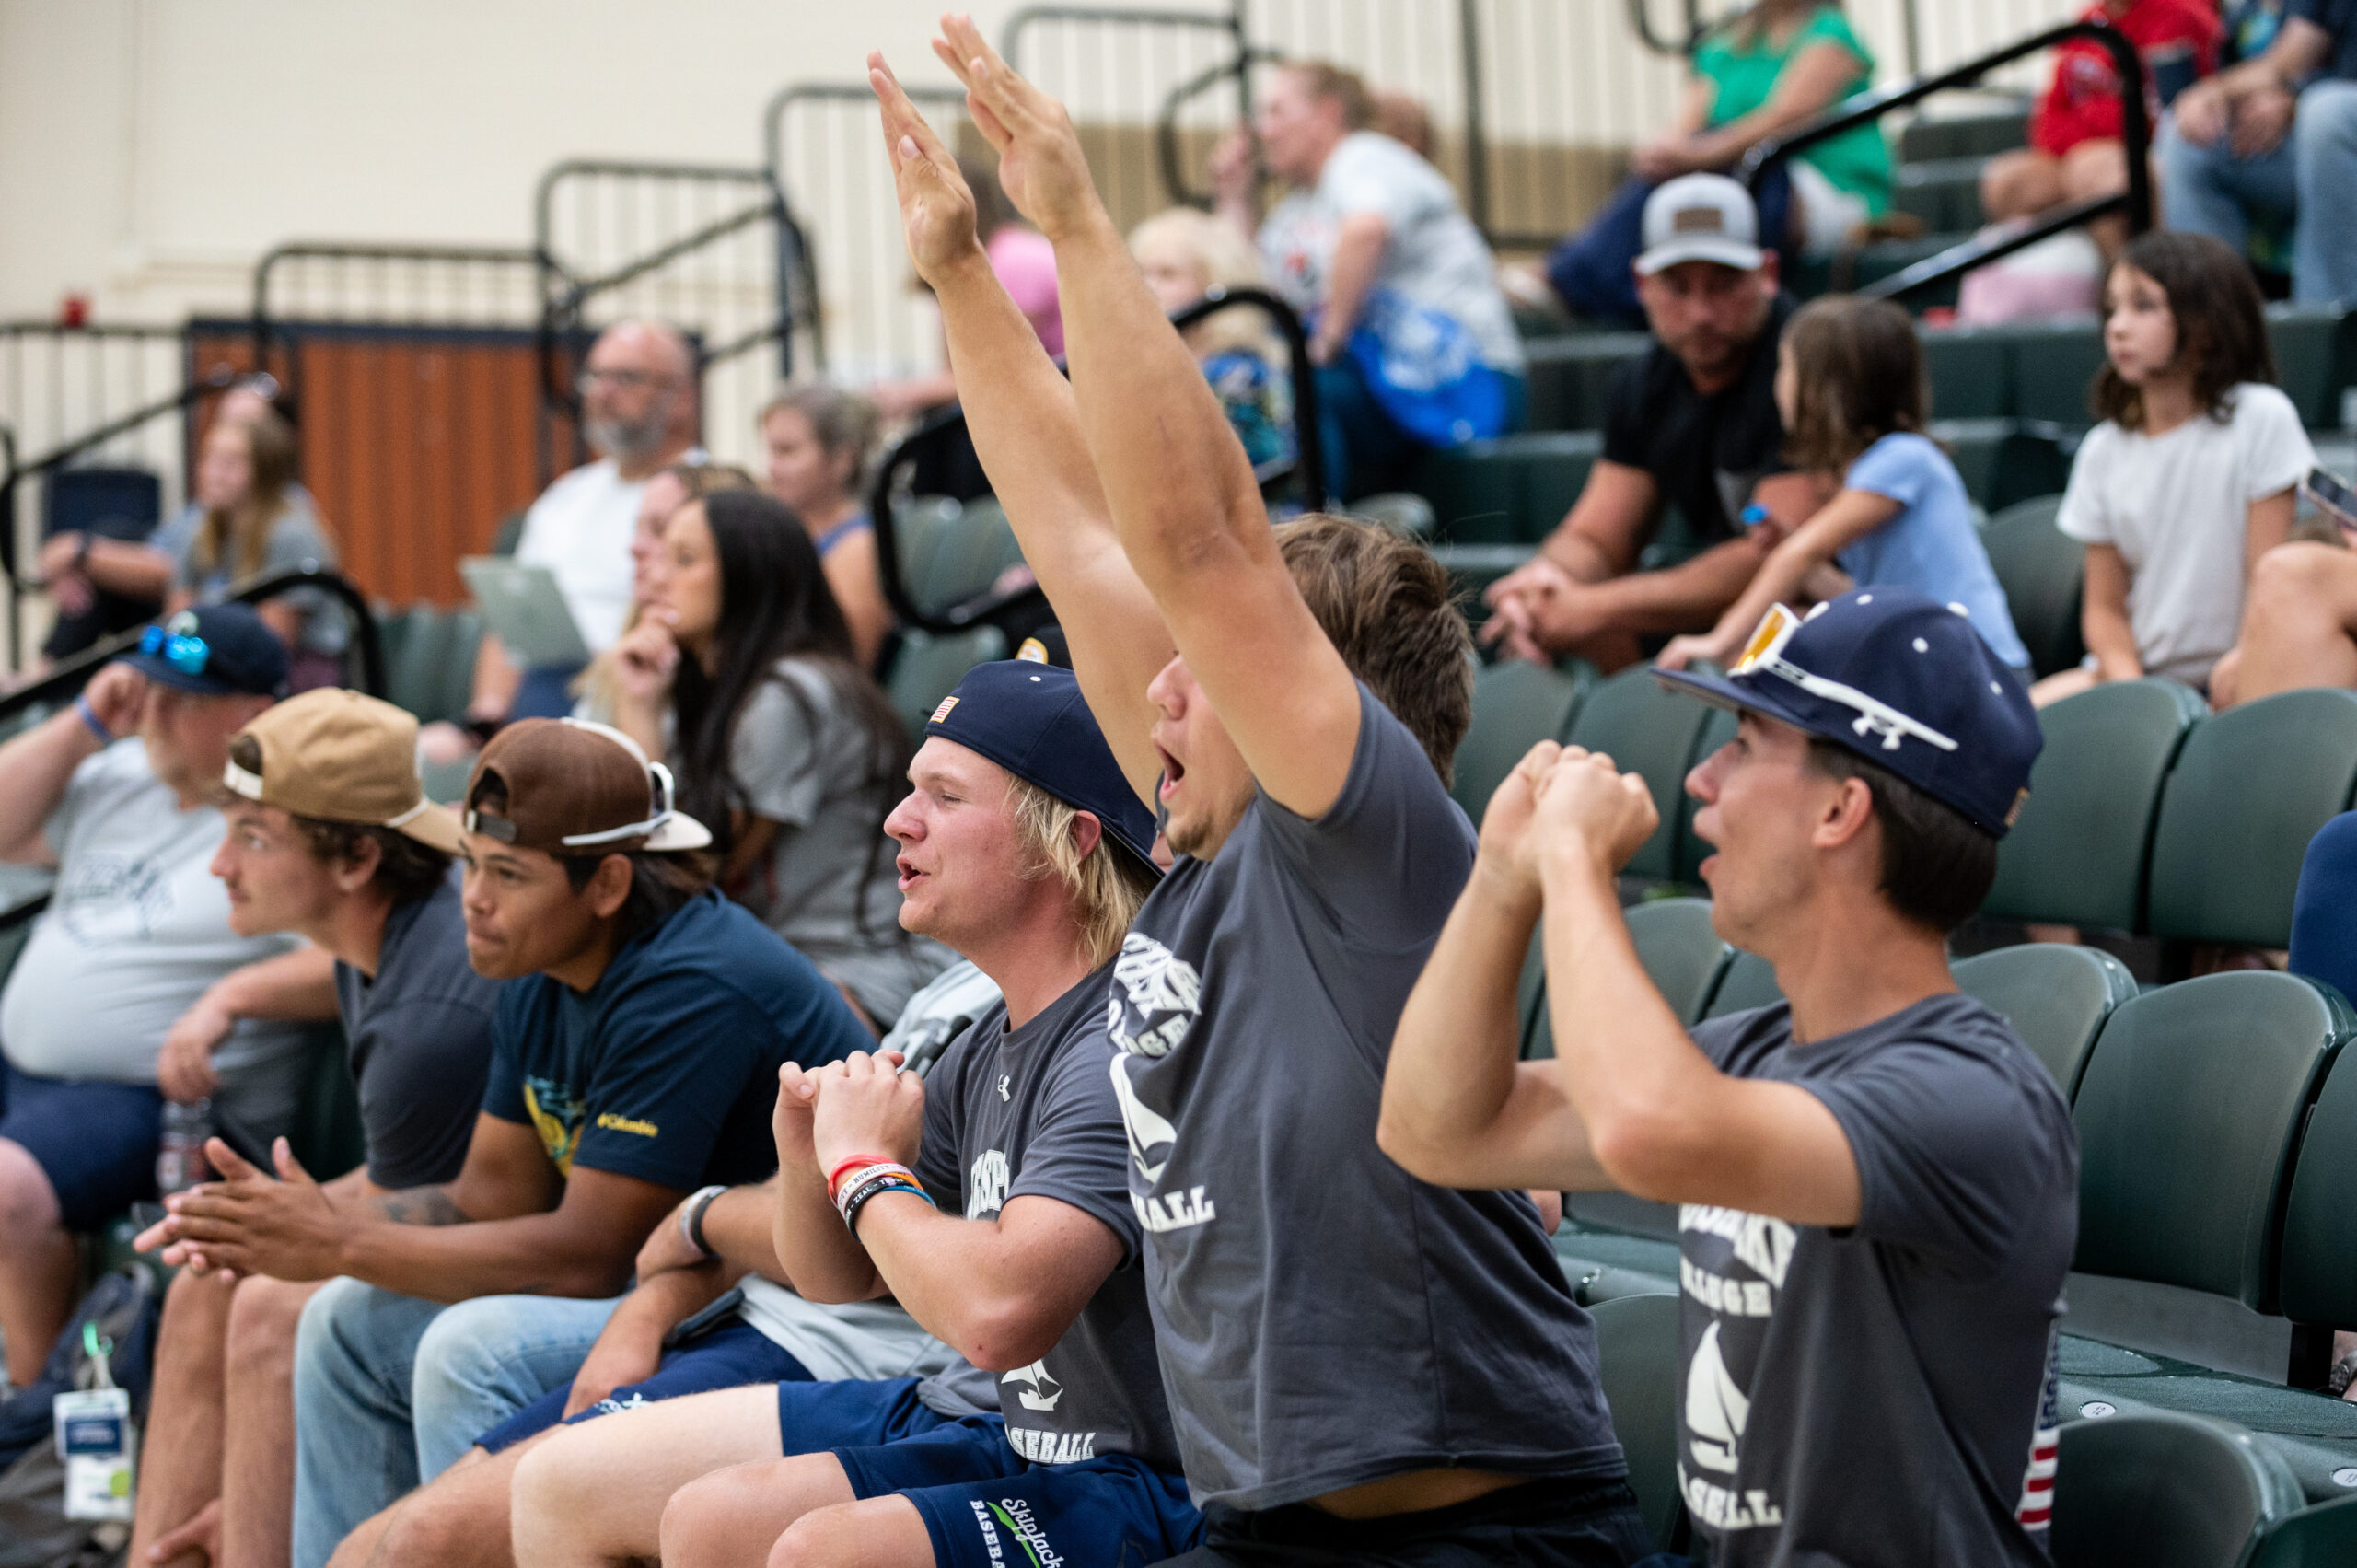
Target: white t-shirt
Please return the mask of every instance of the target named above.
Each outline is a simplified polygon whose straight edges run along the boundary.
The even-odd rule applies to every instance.
[[[549,567],[585,642],[593,654],[611,645],[620,635],[631,604],[633,574],[630,547],[645,481],[624,482],[614,460],[606,458],[560,476],[530,506],[516,552],[517,562]]]
[[[2316,460],[2293,403],[2275,386],[2247,382],[2230,391],[2231,417],[2225,424],[2201,415],[2155,437],[2106,422],[2090,432],[2077,455],[2056,525],[2073,540],[2117,548],[2131,574],[2128,608],[2138,656],[2147,673],[2204,686],[2213,665],[2236,641],[2242,611],[2248,504],[2296,485]]]
[[[206,988],[235,969],[300,947],[292,935],[238,937],[229,928],[226,892],[207,868],[226,830],[223,815],[209,806],[185,811],[152,772],[139,739],[126,738],[81,762],[44,827],[60,865],[50,906],[39,918],[0,998],[0,1049],[22,1073],[62,1078],[152,1084],[165,1032]],[[265,1103],[284,1098],[278,1080],[303,1068],[305,1026],[242,1023],[214,1055],[227,1097],[242,1109],[257,1105],[248,1081]]]
[[[1395,290],[1410,302],[1454,319],[1469,331],[1484,364],[1500,370],[1519,371],[1524,356],[1509,308],[1496,283],[1494,259],[1479,231],[1459,208],[1453,190],[1435,168],[1405,145],[1378,133],[1363,131],[1347,135],[1331,152],[1314,187],[1295,192],[1279,203],[1264,222],[1258,240],[1276,293],[1305,313],[1323,304],[1328,293],[1329,266],[1340,226],[1346,216],[1370,212],[1385,219],[1389,233],[1374,285]]]
[[[955,1353],[927,1332],[898,1304],[880,1300],[834,1305],[811,1304],[792,1291],[758,1275],[748,1274],[739,1283],[745,1297],[737,1316],[804,1365],[817,1381],[872,1380],[903,1376],[929,1377],[958,1361]]]

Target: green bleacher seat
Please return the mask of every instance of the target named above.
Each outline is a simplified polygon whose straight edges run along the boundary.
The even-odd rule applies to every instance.
[[[1441,544],[1432,546],[1433,555],[1449,575],[1452,594],[1477,628],[1488,615],[1480,597],[1489,586],[1522,566],[1535,555],[1536,546],[1528,544]]]
[[[1940,420],[1966,420],[2006,417],[2011,413],[2010,363],[2005,341],[1995,333],[1980,329],[1922,329],[1920,333],[1932,397],[1931,411]]]
[[[1376,521],[1408,538],[1429,540],[1437,533],[1437,517],[1428,499],[1411,492],[1387,492],[1360,497],[1349,505],[1349,514]]]
[[[1526,345],[1527,426],[1534,431],[1601,429],[1608,403],[1605,389],[1612,375],[1623,362],[1649,353],[1653,341],[1647,332],[1625,332],[1569,334],[1535,340]]]
[[[438,716],[443,668],[449,656],[455,630],[448,617],[434,606],[422,603],[385,619],[379,625],[391,629],[387,648],[389,700],[425,721]]]
[[[1426,460],[1415,488],[1432,503],[1440,537],[1455,543],[1538,543],[1554,528],[1574,503],[1601,451],[1602,436],[1594,431],[1533,431],[1434,451]]]
[[[2084,547],[2060,531],[2052,522],[2061,502],[2060,494],[2017,503],[1992,517],[1981,537],[2017,631],[2031,656],[2034,675],[2040,678],[2078,666],[2085,653],[2081,629],[2081,605],[2084,571]]]
[[[1701,898],[1674,898],[1641,903],[1625,912],[1629,931],[1648,977],[1682,1022],[1698,1020],[1733,953],[1711,927],[1711,900]]]
[[[1773,1004],[1782,999],[1771,965],[1755,954],[1737,950],[1707,1005],[1704,1016],[1713,1018]]]
[[[2312,1506],[2269,1525],[2247,1561],[2248,1568],[2345,1568],[2357,1562],[2357,1497],[2346,1497]]]
[[[2089,390],[2105,360],[2099,326],[2092,320],[2014,325],[2001,330],[2010,338],[2011,414],[2022,419],[2049,422],[2067,428],[2085,428],[2095,422],[2089,404]]]
[[[2014,830],[2001,842],[1997,875],[1982,912],[1998,919],[2045,922],[2119,931],[2140,930],[2144,883],[2164,784],[2189,729],[2208,713],[2200,696],[2185,686],[2160,679],[2107,683],[2048,707],[2040,714],[2046,745],[2031,774],[2030,793]]]
[[[2070,1423],[2061,1433],[2050,1546],[2056,1568],[2241,1568],[2265,1532],[2299,1511],[2304,1500],[2297,1481],[2282,1459],[2247,1431],[2230,1423],[2191,1416],[2155,1413]]]
[[[1897,171],[1892,203],[1897,210],[1915,215],[1933,233],[1946,237],[1976,230],[1984,223],[1980,190],[1985,157],[1974,157],[1917,160],[1901,166]]]
[[[2089,1054],[2109,1015],[2139,993],[2133,977],[2119,960],[2097,948],[2057,944],[2034,943],[1997,949],[1957,961],[1952,970],[1960,990],[2004,1016],[2055,1078],[2066,1099],[2074,1095]]]
[[[2307,842],[2328,818],[2347,808],[2357,787],[2357,691],[2317,689],[2286,692],[2235,708],[2196,726],[2177,756],[2164,790],[2152,855],[2146,927],[2152,935],[2184,941],[2277,948],[2287,947],[2296,878]]]
[[[1679,1298],[1670,1294],[1628,1295],[1598,1302],[1592,1309],[1597,1342],[1599,1377],[1628,1465],[1630,1483],[1656,1550],[1668,1551],[1674,1546],[1683,1508],[1677,1481],[1677,1411],[1684,1380],[1679,1353]]]
[[[2295,1322],[2357,1329],[2357,1058],[2351,1063],[2337,1063],[2328,1073],[2305,1129],[2283,1218],[2279,1305],[2284,1316]]]
[[[1899,157],[1905,164],[1967,158],[1982,158],[2026,145],[2026,107],[1980,110],[1956,115],[1920,116],[1901,127],[1898,135]]]
[[[1007,656],[1006,638],[996,627],[981,626],[964,633],[937,636],[913,629],[903,629],[886,689],[892,705],[911,737],[921,737],[931,714],[975,664]]]
[[[1474,684],[1471,724],[1455,756],[1453,796],[1477,825],[1492,794],[1532,747],[1542,739],[1563,739],[1587,687],[1583,674],[1510,658],[1480,669]]]
[[[2312,430],[2331,430],[2342,426],[2342,391],[2357,382],[2357,311],[2343,307],[2277,305],[2268,308],[2268,326],[2281,384],[2297,408],[2304,424]]]
[[[1942,419],[1934,422],[1928,434],[1947,447],[1970,498],[1986,511],[1996,512],[2032,498],[2060,494],[2068,482],[2070,463],[2061,451],[2061,433],[2054,428],[2012,419]]]
[[[1020,552],[1003,509],[990,497],[965,503],[954,516],[944,511],[925,532],[919,550],[902,554],[902,578],[911,598],[926,610],[939,612],[985,594],[1004,569],[1021,561]]]
[[[472,699],[473,676],[483,629],[479,611],[464,608],[450,611],[447,658],[441,668],[437,700],[433,712],[421,717],[456,721],[463,717]]]
[[[1608,755],[1621,771],[1638,772],[1645,779],[1660,816],[1660,825],[1625,868],[1626,877],[1662,883],[1675,878],[1678,865],[1677,842],[1684,777],[1694,763],[1697,742],[1713,710],[1708,705],[1666,690],[1644,667],[1620,672],[1598,684],[1580,708],[1572,726],[1571,743]]]

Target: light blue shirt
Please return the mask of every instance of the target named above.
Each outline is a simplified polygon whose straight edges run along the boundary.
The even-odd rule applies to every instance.
[[[2026,670],[2031,660],[2014,626],[2005,597],[1975,526],[1970,503],[1957,470],[1935,443],[1919,434],[1895,433],[1879,439],[1848,469],[1843,486],[1887,497],[1903,507],[1897,516],[1837,553],[1837,563],[1859,588],[1901,586],[1963,608],[1978,632],[2003,663]]]

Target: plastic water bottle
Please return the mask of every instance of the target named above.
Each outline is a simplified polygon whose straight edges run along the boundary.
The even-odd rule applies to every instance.
[[[205,1140],[210,1136],[209,1100],[201,1098],[188,1105],[167,1101],[163,1109],[161,1134],[156,1165],[156,1184],[160,1196],[184,1191],[208,1179],[212,1175],[203,1154]]]

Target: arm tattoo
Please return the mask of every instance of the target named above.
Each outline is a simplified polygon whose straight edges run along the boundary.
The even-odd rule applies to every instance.
[[[375,1201],[381,1215],[394,1224],[436,1226],[467,1223],[469,1217],[451,1198],[447,1185],[435,1185],[382,1194]]]

